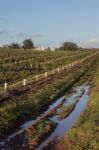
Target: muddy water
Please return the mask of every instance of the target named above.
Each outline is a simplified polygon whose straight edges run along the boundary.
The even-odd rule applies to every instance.
[[[18,134],[22,133],[23,132],[23,128],[24,129],[31,127],[33,123],[34,123],[38,120],[43,116],[45,115],[51,110],[57,106],[62,102],[63,97],[62,97],[58,99],[52,104],[51,104],[47,110],[48,111],[46,111],[38,116],[36,119],[32,120],[29,121],[25,123],[20,126],[20,130],[18,130],[18,131],[14,133],[9,136],[8,137],[6,140],[9,141]],[[68,100],[66,98],[67,103],[71,101],[72,103],[72,99],[76,99],[77,95],[77,93],[75,94],[74,95],[69,97]],[[0,144],[1,145],[5,145],[5,141],[1,141]],[[78,91],[78,95],[79,97],[79,93]]]
[[[21,125],[20,128],[24,129],[25,128],[30,127],[33,123],[34,122],[40,118],[41,117],[45,115],[51,110],[55,108],[57,106],[62,102],[63,97],[62,97],[58,99],[54,102],[54,103],[50,105],[47,111],[46,111],[35,119],[36,120],[31,120]],[[79,97],[81,93],[81,89],[83,89],[83,86],[80,90],[80,87],[79,89],[75,89],[75,93],[74,94],[69,96],[68,99],[66,97],[66,101],[64,102],[64,106],[65,104],[68,105],[72,103],[76,100],[77,100],[77,97]]]
[[[36,149],[38,150],[42,150],[45,145],[51,140],[55,139],[56,138],[61,139],[64,135],[75,123],[75,122],[79,116],[81,112],[83,112],[84,109],[86,105],[89,98],[87,94],[88,94],[89,87],[87,86],[81,86],[83,87],[79,87],[73,90],[75,91],[75,92],[69,95],[64,102],[63,106],[67,105],[65,106],[75,103],[78,99],[79,101],[76,106],[73,112],[66,118],[60,121],[58,119],[59,116],[57,115],[52,116],[54,117],[48,118],[51,120],[56,123],[58,123],[58,126],[57,127],[51,135]],[[46,111],[35,119],[36,120],[31,120],[20,126],[21,129],[17,132],[13,134],[7,138],[7,141],[10,141],[12,137],[13,137],[22,132],[23,132],[23,129],[30,127],[34,122],[38,120],[43,116],[45,115],[51,110],[57,106],[62,102],[63,98],[62,96],[61,98],[57,99],[53,104],[49,106],[48,110]],[[4,142],[0,142],[0,145],[5,145],[5,143]],[[59,111],[59,110],[60,109],[56,110]]]
[[[51,120],[58,123],[58,126],[57,127],[51,135],[51,136],[46,139],[36,150],[42,150],[45,145],[50,141],[57,139],[59,140],[63,138],[63,136],[67,133],[65,132],[69,132],[67,131],[74,126],[77,119],[84,110],[89,99],[88,93],[89,89],[89,86],[85,86],[77,88],[75,93],[74,93],[70,96],[69,96],[67,100],[64,104],[64,105],[68,105],[74,102],[79,98],[79,102],[77,103],[75,108],[73,112],[72,113],[71,112],[69,116],[64,119],[60,121],[58,119],[58,115],[55,115],[49,119]],[[81,94],[83,89],[84,92],[83,95]]]

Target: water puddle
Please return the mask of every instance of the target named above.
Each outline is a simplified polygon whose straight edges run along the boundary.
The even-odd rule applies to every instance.
[[[50,134],[50,136],[42,143],[41,144],[36,150],[42,150],[45,145],[51,141],[57,138],[58,139],[60,140],[69,129],[73,127],[73,124],[74,126],[77,119],[80,115],[81,112],[83,112],[87,103],[89,98],[88,94],[89,88],[89,86],[80,86],[82,87],[74,88],[74,92],[69,95],[68,96],[64,101],[62,107],[67,106],[68,106],[75,103],[76,101],[77,103],[74,109],[69,115],[69,116],[63,119],[59,120],[59,115],[56,113],[51,117],[49,119],[54,122],[58,124],[56,128],[52,134]],[[47,111],[46,111],[42,114],[38,116],[35,120],[31,120],[25,123],[20,126],[20,130],[17,132],[16,132],[10,136],[8,137],[6,141],[11,141],[11,139],[17,135],[22,133],[24,129],[26,129],[30,127],[37,122],[43,117],[46,116],[47,113],[55,108],[61,103],[64,98],[65,97],[60,97],[62,98],[57,99],[54,103],[50,105]],[[61,108],[57,108],[57,112],[60,111]],[[1,142],[0,145],[5,145],[4,142]]]
[[[57,139],[59,140],[63,138],[63,136],[67,133],[65,132],[69,132],[67,131],[74,126],[77,119],[84,110],[89,99],[88,93],[89,89],[89,86],[82,86],[84,87],[79,87],[76,89],[76,93],[75,93],[68,97],[64,104],[64,105],[68,105],[74,102],[79,98],[78,104],[77,102],[75,109],[73,109],[75,110],[71,112],[69,116],[62,120],[60,120],[58,119],[58,115],[55,115],[49,119],[51,120],[59,124],[58,125],[57,127],[51,135],[52,136],[50,136],[35,150],[42,150],[45,145],[51,141]]]
[[[41,118],[42,116],[46,115],[49,111],[53,109],[57,106],[62,102],[63,97],[60,98],[55,102],[49,106],[48,110],[46,111],[35,119],[36,120],[31,120],[21,125],[20,128],[24,129],[30,127],[33,123],[34,122],[35,122]],[[70,97],[66,98],[66,102],[65,100],[64,105],[67,104],[67,105],[73,103],[75,99],[76,101],[77,97],[79,97],[81,94],[81,89],[76,89],[74,94],[69,96]]]

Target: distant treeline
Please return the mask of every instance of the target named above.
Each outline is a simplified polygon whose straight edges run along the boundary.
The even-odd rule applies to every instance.
[[[35,47],[33,42],[32,39],[25,39],[22,44],[14,43],[12,43],[8,45],[4,45],[3,48],[17,49],[21,49],[19,48],[24,49],[33,49],[37,48]],[[84,49],[88,50],[86,49],[90,50],[88,49],[93,50],[99,50],[99,48],[95,49],[97,48],[85,48],[79,47],[77,43],[71,42],[65,42],[61,45],[63,46],[59,46],[61,47],[54,49],[57,50],[67,50],[71,51],[78,50],[86,50]],[[47,48],[45,49],[47,50],[51,50],[51,48],[49,47]]]

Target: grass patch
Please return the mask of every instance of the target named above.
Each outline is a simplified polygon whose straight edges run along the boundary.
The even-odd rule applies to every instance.
[[[17,128],[19,124],[30,119],[34,119],[42,110],[46,109],[49,104],[59,96],[61,96],[64,92],[70,88],[76,83],[80,81],[89,70],[89,68],[92,68],[94,64],[95,60],[96,59],[92,59],[86,64],[82,64],[81,66],[70,71],[67,77],[67,71],[65,74],[62,78],[58,80],[53,82],[52,84],[46,85],[47,86],[43,88],[45,89],[40,90],[35,93],[32,93],[32,92],[26,95],[24,94],[21,101],[13,101],[5,102],[5,104],[0,107],[0,115],[1,113],[0,120],[0,136],[1,136],[5,133],[13,129],[13,128]]]
[[[92,79],[91,86],[90,96],[90,100],[85,112],[82,114],[80,118],[76,124],[64,138],[62,142],[59,144],[62,148],[64,150],[66,149],[71,150],[99,150],[99,58],[98,58],[95,66],[95,72]],[[57,145],[56,148],[57,150]]]

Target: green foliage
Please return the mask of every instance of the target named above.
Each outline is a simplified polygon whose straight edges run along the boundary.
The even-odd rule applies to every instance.
[[[38,132],[38,133],[42,133],[44,129],[45,126],[50,124],[51,122],[52,121],[45,119],[47,120],[42,120],[41,122],[36,125],[36,127],[35,127]]]
[[[58,110],[57,114],[60,115],[64,114],[68,109],[70,106],[69,104],[69,106],[67,105],[65,106],[64,106],[60,109]]]
[[[34,48],[34,45],[31,39],[27,39],[23,41],[23,48],[25,49],[29,49]]]
[[[77,44],[72,42],[64,42],[62,47],[61,48],[61,49],[66,50],[71,50],[69,51],[73,50],[77,50],[78,48]]]
[[[11,43],[13,44],[9,45],[9,48],[14,49],[19,49],[20,47],[21,46],[17,43]]]
[[[51,123],[51,121],[47,119],[43,119],[45,120],[42,120],[35,126],[33,131],[29,130],[26,134],[26,138],[28,141],[33,139],[39,136],[40,135],[42,135],[45,131],[45,127],[46,125],[50,125]]]
[[[27,94],[22,95],[20,101],[7,101],[3,104],[0,107],[0,134],[2,134],[13,128],[17,124],[32,118],[34,119],[41,111],[43,109],[53,101],[51,100],[57,99],[55,98],[64,92],[65,92],[65,89],[67,89],[71,87],[76,81],[77,83],[79,78],[83,76],[83,73],[91,67],[93,67],[92,65],[93,59],[86,64],[81,65],[80,67],[70,71],[67,76],[67,70],[65,73],[65,70],[63,76],[60,76],[59,79],[55,80],[53,80],[53,83],[47,84],[43,88],[43,89],[38,90],[34,93],[31,91]],[[26,57],[32,58],[32,57],[39,62],[39,58],[42,63],[42,59],[44,57],[45,61],[50,59],[49,54],[53,59],[54,60],[56,58],[60,58],[60,56],[64,56],[70,55],[71,57],[71,52],[56,52],[52,53],[48,52],[36,52],[34,51],[32,55],[32,50],[31,50],[29,55],[28,51],[30,50],[25,50],[25,52],[21,50],[15,50],[13,56],[11,50],[8,50],[7,54],[5,54],[9,57],[5,59],[3,52],[2,50],[2,53],[0,53],[4,60],[6,64],[10,64],[12,68],[11,67],[11,71],[8,75],[9,69],[8,71],[8,66],[4,67],[2,63],[2,61],[0,61],[1,65],[1,68],[0,69],[4,71],[0,73],[1,80],[5,74],[5,76],[8,76],[9,81],[16,78],[16,76],[18,81],[20,78],[20,76],[17,76],[20,74],[20,70],[17,75],[15,71],[14,73],[13,66],[15,70],[15,68],[13,64],[14,60],[15,62],[14,55],[19,53],[21,54],[20,57],[18,57],[16,58],[19,63],[17,64],[18,66],[21,62],[20,63],[20,58],[24,60],[24,58],[28,58]],[[71,62],[78,58],[78,56],[73,56],[73,57],[67,61],[63,61],[63,64],[66,64]],[[61,66],[60,62],[55,61],[57,62],[53,63],[53,68]],[[79,55],[82,59],[83,58],[87,55],[86,54],[82,54],[82,52],[80,52]],[[26,76],[28,75],[28,71],[26,70],[25,69],[24,75]],[[13,57],[10,58],[10,62],[9,63],[9,58],[10,52]],[[25,66],[23,64],[22,62],[21,67]],[[72,52],[73,55],[75,55],[76,54]],[[44,56],[41,58],[40,55]],[[21,77],[23,75],[22,73]]]
[[[29,79],[37,74],[40,74],[62,66],[70,63],[78,59],[80,59],[84,57],[89,55],[90,52],[90,54],[94,52],[92,52],[86,51],[88,52],[76,51],[77,52],[71,51],[61,51],[51,52],[47,51],[43,52],[31,50],[30,49],[23,51],[25,50],[19,49],[1,49],[0,52],[0,59],[1,57],[0,64],[0,89],[2,85],[3,87],[6,80],[7,84],[8,82],[8,86],[14,84],[15,84],[20,81],[21,82],[23,78],[28,79]],[[53,60],[52,61],[52,62],[49,61]]]
[[[64,147],[63,150],[65,150],[65,146],[66,147],[73,150],[98,150],[99,148],[99,58],[97,55],[98,59],[96,62],[94,75],[91,76],[93,77],[92,79],[91,86],[92,84],[90,95],[90,100],[88,105],[85,111],[76,124],[70,131],[66,136],[64,139],[62,145],[63,143]]]

